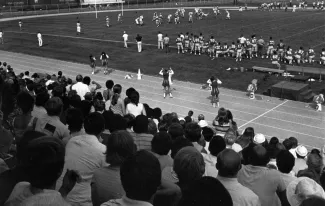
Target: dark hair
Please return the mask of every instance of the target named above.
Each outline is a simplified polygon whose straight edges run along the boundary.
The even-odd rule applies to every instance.
[[[17,106],[21,109],[24,114],[25,114],[32,111],[34,106],[34,98],[28,93],[24,91],[20,92],[17,96]]]
[[[81,97],[77,94],[73,94],[75,95],[68,96],[69,104],[71,106],[75,108],[81,108]],[[73,89],[72,91],[74,91]],[[69,93],[70,95],[70,92]]]
[[[95,111],[100,111],[101,112],[105,110],[105,102],[104,101],[95,99],[93,103],[93,104]]]
[[[227,111],[225,108],[221,108],[218,110],[218,114],[216,118],[215,117],[215,121],[217,121],[220,126],[224,125],[225,124],[229,123],[229,121]],[[215,127],[215,122],[214,124]]]
[[[280,143],[278,138],[276,137],[272,137],[270,140],[269,145],[268,143],[267,150],[269,155],[271,159],[275,159],[281,150],[285,150],[285,147]]]
[[[325,172],[322,172],[321,176],[320,177],[320,183],[323,189],[325,190]]]
[[[62,100],[58,97],[53,97],[47,101],[45,105],[45,109],[46,109],[48,115],[51,116],[59,116],[61,114],[63,106]]]
[[[293,149],[292,148],[292,144],[291,140],[287,138],[288,139],[285,139],[282,143],[287,150]]]
[[[324,206],[325,204],[325,199],[321,197],[317,196],[311,196],[301,202],[300,206]]]
[[[156,134],[158,129],[157,130],[157,125],[156,124],[152,119],[148,119],[148,133],[154,135]]]
[[[62,71],[58,71],[58,76],[62,76]]]
[[[161,183],[161,173],[160,164],[158,160],[154,155],[149,152],[144,150],[140,150],[134,155],[126,159],[123,163],[120,169],[120,176],[123,188],[128,198],[135,200],[145,201],[149,201],[156,192]]]
[[[215,178],[206,176],[208,177],[203,177],[200,179],[194,182],[190,185],[188,190],[182,195],[179,206],[220,206],[233,206],[233,202],[231,197],[228,191],[223,185],[220,181]]]
[[[135,153],[137,149],[133,139],[129,132],[123,130],[119,130],[114,132],[108,137],[106,144],[107,149],[106,152],[106,162],[113,166],[120,166],[125,160],[127,158],[135,154]]]
[[[67,81],[68,86],[69,85],[72,84],[72,79],[68,78]]]
[[[195,122],[190,122],[192,123],[188,123],[185,128],[185,137],[191,141],[192,142],[198,142],[200,140],[201,136],[201,127]]]
[[[191,117],[194,113],[191,109],[188,113],[188,117],[189,115]]]
[[[211,155],[216,156],[225,149],[226,149],[226,144],[224,138],[222,136],[216,135],[218,136],[214,136],[211,140],[209,144],[208,150],[210,151]]]
[[[161,109],[157,107],[158,108],[154,108],[152,112],[152,117],[155,119],[159,120],[162,115],[162,110]]]
[[[267,164],[270,160],[267,150],[261,145],[257,145],[252,148],[251,156],[249,158],[250,164],[252,164],[254,166],[266,166]]]
[[[82,100],[80,103],[80,108],[83,114],[83,115],[85,119],[89,114],[91,110],[92,104],[90,101],[86,100]]]
[[[210,142],[214,134],[214,131],[209,127],[203,127],[202,130],[202,134],[206,142]]]
[[[78,82],[82,82],[83,80],[83,76],[79,74],[76,76],[76,81]]]
[[[192,142],[191,142],[187,139],[183,137],[179,137],[177,138],[172,142],[171,151],[171,157],[174,158],[178,151],[185,147],[189,146],[193,146]]]
[[[127,128],[132,128],[134,124],[135,118],[136,117],[132,114],[128,114],[124,115],[124,117],[125,121],[126,119]]]
[[[163,131],[163,132],[156,133],[153,138],[151,142],[151,147],[153,152],[160,155],[167,155],[171,149],[172,145],[172,140],[169,134],[168,133]]]
[[[298,147],[298,140],[294,137],[290,137],[289,139],[292,143],[292,148],[294,148]]]
[[[279,171],[287,174],[291,172],[295,164],[295,159],[293,155],[287,150],[281,150],[278,154],[276,158],[276,164],[277,166]]]
[[[91,81],[90,77],[89,76],[85,76],[82,81],[83,81],[84,84],[89,85],[90,85]]]
[[[138,115],[135,119],[134,123],[133,130],[135,133],[147,133],[148,131],[148,118],[144,115]]]
[[[61,140],[55,137],[42,137],[30,141],[26,147],[25,154],[23,158],[24,171],[25,171],[29,178],[29,181],[32,186],[39,189],[48,189],[55,184],[57,180],[61,175],[64,165],[65,152],[65,148]]]
[[[92,112],[94,113],[90,113],[86,118],[84,122],[84,128],[86,133],[92,135],[98,136],[103,130],[104,132],[105,126],[105,122],[104,117],[100,114],[96,112]]]
[[[118,100],[120,97],[120,95],[122,91],[122,86],[120,84],[116,84],[115,86],[114,84],[113,91],[114,95],[113,95],[111,103],[112,105],[116,105]]]
[[[178,137],[180,136],[184,136],[184,131],[182,126],[178,123],[175,123],[171,124],[168,128],[168,132],[172,139],[174,140]]]
[[[132,92],[137,91],[132,87],[131,87],[127,89],[126,91],[126,95],[129,99],[131,96]]]
[[[138,106],[139,100],[140,96],[139,98],[139,93],[137,91],[133,91],[130,95],[130,99],[131,103],[136,104],[134,105]]]
[[[66,115],[66,123],[68,124],[68,128],[70,132],[77,132],[81,130],[83,126],[83,115],[80,109],[72,108],[70,109],[68,109]]]
[[[54,87],[52,91],[52,96],[55,97],[61,97],[65,94],[65,90],[66,90],[64,86],[62,85],[58,85]]]
[[[235,177],[240,169],[241,169],[241,158],[239,154],[233,150],[231,149],[225,149],[218,155],[217,160],[216,166],[218,170],[218,174],[223,177]]]
[[[25,156],[27,151],[25,150],[28,148],[26,148],[30,141],[31,141],[40,137],[46,136],[46,134],[36,131],[31,130],[27,130],[23,135],[19,142],[17,142],[17,151],[16,156],[19,161],[23,159]]]
[[[226,111],[228,119],[229,120],[233,121],[233,116],[231,111],[229,110]]]

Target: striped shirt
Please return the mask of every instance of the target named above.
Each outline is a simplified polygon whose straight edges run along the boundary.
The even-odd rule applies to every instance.
[[[153,138],[153,135],[151,134],[141,133],[139,134],[134,132],[130,132],[131,136],[133,137],[134,141],[137,146],[137,150],[146,150],[151,151],[151,142]]]

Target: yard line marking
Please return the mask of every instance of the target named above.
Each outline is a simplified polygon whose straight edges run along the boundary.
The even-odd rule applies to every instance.
[[[255,118],[254,118],[251,120],[247,122],[239,127],[238,127],[239,129],[248,124],[256,120],[272,111],[279,107],[283,105],[287,102],[289,101],[287,100],[285,100],[285,101],[269,110],[263,113]]]
[[[26,59],[20,56],[9,55],[8,58],[13,57],[15,57],[15,59],[22,59],[24,63],[28,63],[32,65],[41,66],[38,64],[34,62],[30,62],[28,58]],[[289,114],[293,116],[299,116],[304,118],[313,119],[319,121],[324,121],[321,119],[315,118],[294,114],[276,110],[273,112]],[[267,108],[252,106],[248,104],[243,103],[239,103],[231,101],[226,101],[226,100],[222,102],[228,103],[229,102],[230,103],[242,105],[246,107],[251,107],[266,110]],[[194,101],[176,97],[176,99],[178,99],[186,101],[204,105],[211,106],[208,104]],[[81,67],[69,66],[68,67],[72,68],[71,72],[78,73],[80,72],[73,69],[79,69],[77,70],[84,69],[85,68]],[[247,112],[240,110],[235,109],[231,109],[231,110],[241,112],[239,113],[244,113],[252,115],[258,115],[253,113]],[[137,82],[136,82],[132,84],[134,84],[147,87],[151,87],[151,85],[142,84]],[[286,121],[285,120],[280,119],[276,118],[268,117],[266,118],[274,119],[282,121]],[[52,69],[52,67],[45,64],[46,65],[41,65],[42,67],[46,67]],[[186,92],[181,92],[175,91],[175,92],[183,94],[187,94],[191,94]],[[118,81],[129,83],[129,82],[122,79]],[[153,81],[145,80],[146,81],[154,83],[157,83],[157,81]],[[37,61],[49,63],[50,62],[46,61],[39,60]],[[124,77],[124,75],[114,75],[120,77]],[[303,108],[293,107],[289,107],[292,108],[302,109]],[[154,94],[158,94],[146,91],[145,92]],[[297,124],[308,126],[309,126],[304,124],[296,123]],[[60,62],[61,60],[52,59]],[[106,77],[99,76],[97,77],[104,78]],[[159,89],[160,88],[156,87],[155,88],[159,90]],[[223,94],[222,94],[222,96],[228,96]],[[311,124],[310,127],[314,127],[315,126],[311,126]],[[30,55],[25,55],[28,56],[32,56]],[[42,57],[37,57],[40,58],[44,58]],[[75,63],[73,64],[77,64],[79,63]],[[140,90],[138,91],[142,91],[144,90]],[[293,124],[294,123],[296,122],[292,122]],[[6,56],[6,55],[7,54],[3,55]],[[81,65],[85,66],[82,64],[81,64]],[[287,121],[288,122],[290,122],[291,121]],[[319,128],[317,127],[315,127],[315,128]],[[312,110],[307,110],[310,111]]]
[[[283,39],[291,38],[291,37],[303,34],[304,33],[316,30],[325,26],[325,25],[321,25],[323,26],[319,26],[308,30],[306,30],[302,32],[296,33],[292,35],[282,38]]]
[[[324,41],[320,43],[311,47],[311,48],[315,48],[324,44],[325,44],[325,41]],[[325,38],[324,36],[323,38]]]

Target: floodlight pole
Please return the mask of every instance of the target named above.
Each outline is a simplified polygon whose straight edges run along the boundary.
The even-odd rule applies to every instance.
[[[95,0],[95,8],[96,18],[96,20],[98,16],[97,15],[97,0]]]
[[[121,5],[122,13],[122,17],[123,15],[123,2],[124,4],[123,0],[122,0]]]

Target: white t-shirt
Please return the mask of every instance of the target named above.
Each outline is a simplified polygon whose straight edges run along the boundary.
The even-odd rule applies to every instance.
[[[163,36],[160,32],[157,36],[158,36],[158,41],[163,41]]]
[[[142,112],[144,109],[144,107],[142,103],[138,103],[138,106],[134,105],[136,104],[129,103],[128,105],[127,103],[126,112],[128,114],[133,114],[135,117],[142,114]]]
[[[122,36],[125,42],[126,41],[128,40],[128,34],[124,33],[126,34],[122,34],[124,35]]]
[[[84,100],[84,97],[87,92],[90,92],[88,85],[85,84],[81,82],[79,82],[77,83],[72,86],[72,90],[76,90],[78,95],[80,96],[81,100]]]
[[[0,32],[0,38],[2,38],[3,34],[3,32]]]
[[[241,44],[245,43],[246,39],[245,37],[240,37],[239,40]]]
[[[41,39],[42,37],[41,33],[38,33],[37,36],[38,39]]]

